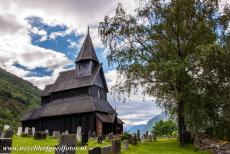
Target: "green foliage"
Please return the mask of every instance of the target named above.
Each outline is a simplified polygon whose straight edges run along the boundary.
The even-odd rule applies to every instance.
[[[174,121],[170,120],[166,121],[161,120],[158,122],[153,126],[152,133],[158,136],[169,135],[167,136],[172,136],[172,133],[177,130],[177,127]]]
[[[12,74],[11,74],[0,68],[0,110],[1,108],[0,117],[0,130],[2,129],[5,124],[7,124],[11,126],[15,129],[20,125],[20,121],[22,116],[25,112],[25,111],[38,105],[40,101],[40,90],[29,82],[22,79]]]
[[[124,132],[123,135],[122,133],[120,137],[122,141],[124,140],[128,140],[131,136],[132,135],[127,132]]]
[[[229,120],[230,96],[229,89],[230,85],[229,66],[229,59],[230,35],[229,31],[230,11],[229,6],[225,6],[221,14],[218,0],[174,0],[170,1],[158,0],[148,0],[139,2],[143,3],[143,7],[138,8],[135,15],[130,15],[125,12],[120,4],[117,8],[115,16],[111,17],[106,16],[103,22],[100,23],[99,30],[103,42],[111,51],[108,58],[110,64],[116,64],[118,72],[121,76],[113,88],[113,92],[118,94],[118,98],[137,91],[142,86],[143,93],[157,98],[157,103],[177,116],[180,143],[183,144],[182,135],[184,130],[189,129],[195,132],[199,131],[206,132],[220,138],[227,138],[230,124]],[[223,127],[225,131],[219,131]]]

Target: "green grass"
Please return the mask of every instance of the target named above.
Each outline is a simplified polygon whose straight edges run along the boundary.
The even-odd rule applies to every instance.
[[[198,151],[192,146],[194,145],[187,145],[184,147],[180,147],[178,141],[175,139],[159,139],[158,141],[154,142],[147,142],[143,144],[139,143],[138,146],[135,146],[129,145],[129,149],[125,152],[122,145],[122,154],[209,154],[206,152],[202,151]],[[57,139],[49,138],[45,140],[34,140],[33,138],[29,137],[18,137],[14,136],[13,139],[13,147],[32,147],[36,145],[39,146],[43,147],[50,146],[48,147],[53,147],[58,144],[58,140]],[[89,144],[86,148],[87,149],[77,150],[76,154],[88,154],[88,150],[93,147],[111,145],[111,143],[109,142],[104,141],[103,144],[98,144],[97,145],[96,140],[90,139]],[[50,152],[46,151],[36,151],[38,152],[32,151],[34,152],[28,151],[12,151],[11,154],[50,154],[55,152],[53,151]]]
[[[129,147],[127,151],[123,151],[122,154],[208,154],[208,152],[196,150],[192,144],[187,145],[183,147],[180,147],[178,141],[175,139],[159,139],[155,142],[153,142],[139,143],[138,146],[133,146],[129,145]]]

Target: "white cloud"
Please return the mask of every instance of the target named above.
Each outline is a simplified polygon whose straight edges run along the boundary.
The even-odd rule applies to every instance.
[[[140,88],[139,92],[135,94],[131,94],[129,99],[124,103],[123,103],[119,101],[110,94],[109,93],[108,99],[112,106],[115,107],[118,113],[120,118],[127,124],[125,125],[131,125],[146,124],[148,120],[149,120],[156,115],[161,113],[163,110],[156,105],[154,98],[153,98],[149,96],[142,97],[144,96],[140,93],[144,90]],[[111,89],[112,86],[116,84],[117,79],[119,78],[119,80],[124,80],[125,78],[121,76],[118,76],[118,74],[116,70],[112,70],[105,73],[105,75],[109,89]]]

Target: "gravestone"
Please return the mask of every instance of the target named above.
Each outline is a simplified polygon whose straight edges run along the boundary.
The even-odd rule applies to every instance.
[[[32,136],[32,128],[28,128],[28,135]]]
[[[138,128],[137,133],[137,140],[140,141],[140,130]]]
[[[4,138],[12,138],[13,134],[13,130],[12,129],[8,129],[5,131],[5,134]]]
[[[81,136],[82,142],[81,140],[81,145],[86,145],[88,142],[89,135],[85,133],[83,133],[81,134],[82,138]]]
[[[0,154],[2,154],[6,153],[6,154],[11,152],[11,149],[10,149],[12,146],[12,139],[8,138],[0,138]]]
[[[56,147],[55,150],[55,154],[75,154],[76,144],[76,135],[74,134],[62,134],[60,138],[59,145],[54,146]],[[65,147],[65,149],[62,148]],[[63,150],[60,150],[61,149]]]
[[[49,130],[47,129],[46,128],[45,132],[48,137],[49,135]]]
[[[25,131],[24,132],[25,134],[29,134],[29,128],[27,127],[25,127]]]
[[[191,132],[187,131],[184,131],[183,134],[183,143],[185,144],[192,143],[193,142]]]
[[[100,147],[96,147],[91,149],[88,151],[88,154],[101,154],[101,148]]]
[[[93,131],[92,136],[95,140],[96,137],[96,133],[97,132]]]
[[[129,141],[127,140],[125,140],[123,141],[124,145],[124,149],[127,150],[128,150]]]
[[[77,135],[76,133],[77,142],[81,144],[82,142],[81,128],[81,126],[78,126],[77,129]]]
[[[53,131],[52,137],[53,136],[55,138],[59,138],[61,136],[60,131]]]
[[[40,131],[36,131],[34,134],[34,139],[37,140],[46,139],[47,137],[45,132]]]
[[[145,136],[143,134],[141,138],[141,143],[145,143]]]
[[[22,132],[22,127],[18,127],[17,136],[21,136]]]
[[[69,132],[70,131],[66,130],[61,134],[69,134]]]
[[[9,129],[11,127],[8,125],[4,125],[3,131],[4,129],[4,131]]]
[[[148,136],[148,131],[146,131],[146,136]]]
[[[76,138],[75,134],[64,134],[62,135],[61,135],[59,144],[62,145],[76,145]]]
[[[3,131],[2,130],[0,138],[5,138],[5,132]]]
[[[103,139],[103,135],[102,137],[101,135],[97,137],[97,142],[98,144],[102,144]]]
[[[112,142],[112,153],[115,154],[120,154],[121,152],[121,141],[118,139],[113,139]]]
[[[113,133],[109,133],[111,134],[108,134],[108,139],[111,141],[113,138]]]
[[[131,144],[133,145],[137,145],[137,137],[135,133],[133,137],[132,135],[132,139],[131,137],[132,141]]]
[[[152,142],[152,135],[148,135],[148,141],[151,142]]]
[[[111,154],[112,150],[111,152],[111,146],[103,146],[105,147],[101,147],[101,154]]]
[[[32,127],[32,136],[36,135],[35,134],[35,127]]]
[[[155,134],[151,135],[153,136],[153,141],[156,141],[156,135]]]

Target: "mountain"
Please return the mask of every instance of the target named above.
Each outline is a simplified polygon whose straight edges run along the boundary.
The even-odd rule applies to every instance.
[[[5,123],[15,128],[20,125],[20,121],[21,117],[25,112],[27,110],[36,106],[40,103],[40,93],[41,93],[40,89],[35,86],[31,83],[20,78],[0,68],[0,110],[1,108],[0,115],[0,130],[1,130]]]
[[[127,132],[133,133],[137,132],[138,128],[141,132],[141,133],[145,133],[146,131],[151,132],[153,125],[157,122],[161,120],[167,120],[168,118],[168,114],[167,116],[166,112],[162,112],[161,114],[155,116],[147,122],[147,124],[138,125],[130,126],[124,130],[128,131]]]

